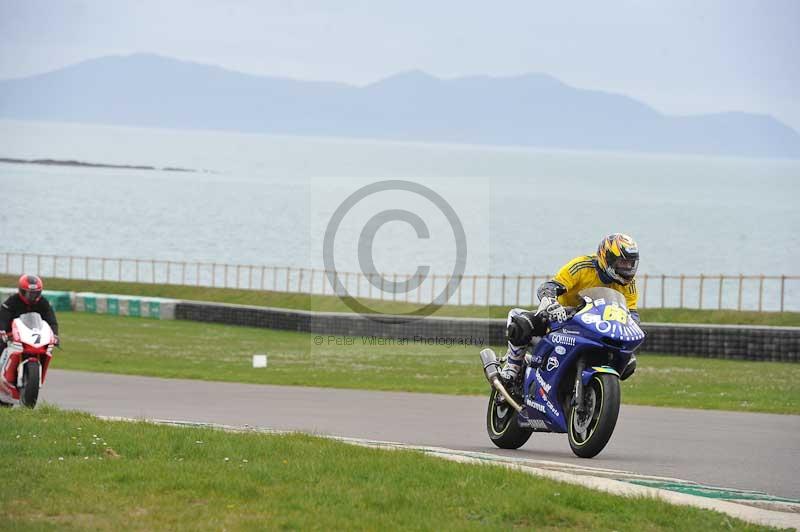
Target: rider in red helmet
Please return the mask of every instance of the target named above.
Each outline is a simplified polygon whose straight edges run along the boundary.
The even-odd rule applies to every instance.
[[[54,310],[46,298],[42,296],[43,282],[38,276],[24,274],[18,280],[18,292],[10,296],[0,307],[0,353],[4,349],[13,320],[23,314],[30,312],[36,312],[40,314],[43,320],[49,324],[55,335],[56,344],[59,344],[58,333],[58,324]]]

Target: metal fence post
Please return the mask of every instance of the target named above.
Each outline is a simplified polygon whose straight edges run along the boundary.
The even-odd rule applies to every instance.
[[[300,268],[298,272],[298,293],[302,293],[302,284],[304,273],[304,268]]]
[[[684,282],[685,278],[684,274],[680,274],[680,299],[679,308],[684,308]]]
[[[118,259],[118,281],[122,281],[122,259]]]
[[[263,291],[265,290],[265,285],[264,280],[265,276],[266,266],[262,266],[261,269],[260,289]]]
[[[486,276],[486,301],[485,306],[490,306],[490,290],[491,280],[492,276],[488,274]]]
[[[52,275],[53,277],[57,277],[57,257],[56,255],[52,255]]]
[[[701,272],[700,276],[699,287],[699,309],[703,309],[703,300],[704,280],[704,276]]]
[[[643,283],[642,298],[642,302],[641,306],[642,308],[646,308],[647,285],[648,276],[649,275],[645,273],[643,276]]]
[[[737,309],[737,310],[741,311],[742,309],[742,302],[743,280],[743,274],[739,274],[738,294]]]
[[[88,280],[89,278],[89,272],[88,274],[89,266],[89,257],[85,257],[84,265],[85,269],[85,279]],[[23,259],[23,263],[24,265],[24,261]]]
[[[151,260],[151,280],[152,284],[155,284],[155,260]]]
[[[235,288],[240,288],[240,273],[241,265],[236,265],[236,279]]]
[[[477,275],[473,275],[472,278],[472,305],[475,306],[476,304],[476,297],[477,279]]]
[[[665,274],[661,274],[661,308],[665,308]]]
[[[37,275],[42,275],[41,268],[41,255],[38,255],[37,253]]]
[[[759,284],[759,288],[758,307],[758,311],[761,312],[763,307],[762,308],[763,294],[764,274],[760,274]]]
[[[782,275],[781,278],[781,284],[780,305],[780,312],[784,312],[784,301],[785,285],[786,275]]]
[[[431,276],[432,280],[431,287],[431,293],[430,300],[432,304],[435,298],[435,288],[436,276],[435,274]]]

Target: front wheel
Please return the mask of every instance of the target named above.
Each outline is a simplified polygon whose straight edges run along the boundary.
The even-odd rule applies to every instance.
[[[596,373],[592,378],[589,384],[584,387],[583,401],[584,407],[580,412],[577,407],[569,407],[568,439],[573,452],[579,457],[590,458],[595,456],[602,451],[612,436],[619,414],[621,391],[618,377],[607,373]]]
[[[22,381],[22,386],[20,389],[20,401],[23,406],[30,408],[34,408],[37,402],[40,388],[40,364],[38,360],[33,360],[24,365]]]
[[[487,414],[487,432],[492,442],[498,447],[504,449],[517,449],[526,443],[530,437],[533,431],[531,429],[520,427],[518,421],[518,414],[516,410],[504,402],[497,404],[498,391],[493,388],[489,398]]]

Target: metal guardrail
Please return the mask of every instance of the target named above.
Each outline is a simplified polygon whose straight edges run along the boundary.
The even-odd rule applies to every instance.
[[[5,274],[33,273],[46,277],[73,279],[212,287],[327,295],[333,295],[334,291],[329,281],[330,272],[320,269],[279,266],[228,264],[211,262],[34,254],[5,252],[0,255],[0,266]],[[800,275],[743,275],[719,274],[675,275],[643,273],[637,277],[640,308],[684,308],[777,311],[800,310]],[[469,305],[532,306],[536,303],[535,291],[539,284],[551,278],[551,274],[503,275],[463,275],[457,289],[443,294],[449,305]],[[405,293],[390,292],[385,285],[408,279],[411,274],[391,273],[369,278],[364,273],[338,272],[341,282],[350,294],[359,298],[426,304],[434,300],[439,292],[445,289],[450,277],[446,275],[430,275],[415,289]]]

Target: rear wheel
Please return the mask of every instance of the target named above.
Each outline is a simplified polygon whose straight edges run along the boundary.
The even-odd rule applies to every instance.
[[[487,414],[487,431],[490,438],[497,447],[505,449],[517,449],[526,443],[530,437],[533,431],[531,429],[520,427],[517,420],[519,415],[516,410],[510,406],[504,401],[498,404],[497,400],[499,392],[493,388],[489,398]]]
[[[618,418],[620,405],[620,388],[618,376],[605,373],[596,373],[588,385],[584,387],[583,402],[583,409],[579,410],[576,406],[569,409],[568,440],[573,451],[578,457],[589,458],[594,457],[606,446],[612,435]]]
[[[22,386],[20,389],[20,401],[23,406],[30,408],[34,408],[38,399],[40,384],[40,364],[38,360],[34,360],[24,364],[23,369]]]

